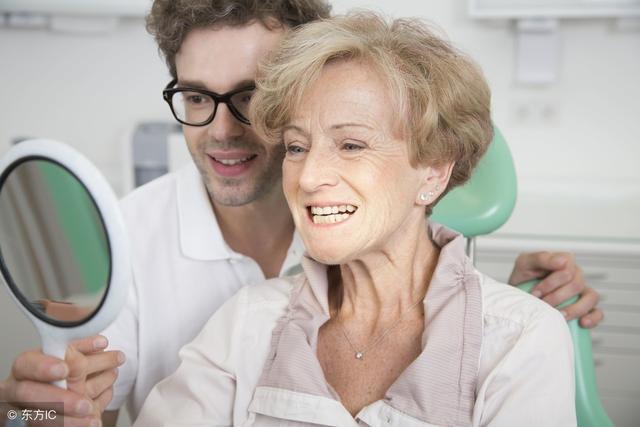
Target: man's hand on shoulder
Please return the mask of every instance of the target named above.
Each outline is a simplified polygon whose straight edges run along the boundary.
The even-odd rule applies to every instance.
[[[518,256],[509,280],[510,284],[514,285],[533,279],[543,279],[534,289],[532,294],[555,307],[575,295],[579,295],[578,301],[571,305],[564,307],[561,311],[567,320],[579,318],[581,326],[588,328],[595,327],[603,318],[603,312],[596,307],[600,297],[595,290],[586,286],[582,270],[576,263],[573,254],[566,252],[544,252],[523,253]]]
[[[124,353],[117,351],[104,351],[108,344],[107,339],[99,335],[73,342],[67,349],[64,361],[44,354],[39,350],[28,351],[18,356],[13,363],[11,375],[4,381],[0,382],[0,400],[19,408],[30,409],[53,409],[40,402],[54,402],[64,404],[64,427],[85,426],[100,426],[102,413],[112,397],[114,383],[117,377],[117,369],[124,361]],[[59,388],[49,383],[59,380],[67,380],[67,390]]]

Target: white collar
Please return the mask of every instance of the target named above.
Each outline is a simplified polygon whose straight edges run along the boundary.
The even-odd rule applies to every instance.
[[[232,258],[233,252],[226,243],[219,226],[206,189],[199,172],[194,163],[190,163],[178,171],[177,188],[177,199],[179,234],[181,249],[184,255],[190,258],[198,260],[220,260]]]
[[[227,244],[223,236],[209,198],[208,193],[198,170],[192,161],[178,171],[177,186],[177,203],[180,246],[183,254],[187,257],[197,260],[207,261],[212,260],[223,260],[243,257],[231,249]],[[283,268],[283,271],[298,263],[304,251],[303,243],[297,231],[294,234]]]

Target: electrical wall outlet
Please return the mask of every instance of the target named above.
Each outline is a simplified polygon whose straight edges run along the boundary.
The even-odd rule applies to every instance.
[[[512,125],[519,126],[535,126],[554,125],[559,123],[561,106],[558,98],[545,94],[522,94],[511,98],[509,109],[509,121]]]

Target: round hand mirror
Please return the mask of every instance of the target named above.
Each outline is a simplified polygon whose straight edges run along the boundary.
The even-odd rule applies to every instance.
[[[106,181],[93,164],[68,146],[49,140],[29,140],[14,146],[0,160],[0,270],[13,299],[31,320],[39,331],[44,353],[63,359],[68,343],[72,340],[97,334],[106,328],[115,318],[125,302],[130,276],[128,242],[116,197]],[[66,387],[65,382],[58,382],[59,386]]]

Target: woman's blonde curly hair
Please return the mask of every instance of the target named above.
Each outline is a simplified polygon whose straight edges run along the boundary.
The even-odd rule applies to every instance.
[[[400,19],[389,21],[374,12],[355,12],[346,15],[310,23],[289,33],[281,45],[260,66],[257,82],[257,91],[251,102],[251,122],[256,132],[270,143],[277,144],[282,143],[281,129],[287,124],[307,91],[320,75],[325,64],[339,60],[354,60],[371,65],[387,83],[399,123],[409,144],[410,162],[414,167],[418,165],[436,165],[454,161],[455,165],[446,192],[468,180],[474,168],[492,140],[493,128],[490,116],[490,90],[479,68],[474,62],[432,31],[423,21],[416,19]]]

